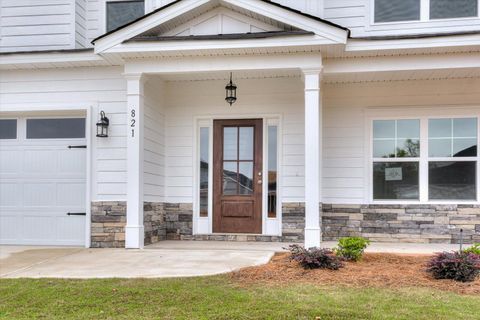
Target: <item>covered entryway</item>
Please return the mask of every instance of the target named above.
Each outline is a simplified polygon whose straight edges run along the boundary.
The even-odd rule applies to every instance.
[[[263,120],[253,119],[255,120],[214,120],[214,197],[213,232],[218,233],[249,233],[258,234],[262,233],[262,196],[263,176],[262,162]]]
[[[31,117],[22,115],[0,119],[0,243],[5,244],[38,245],[85,245],[86,205],[86,129],[84,116],[65,116]]]

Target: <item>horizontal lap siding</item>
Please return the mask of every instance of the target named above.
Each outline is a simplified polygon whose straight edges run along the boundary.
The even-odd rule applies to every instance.
[[[144,143],[144,191],[145,201],[150,202],[163,202],[164,198],[165,172],[165,119],[163,107],[163,91],[160,85],[157,87],[147,83],[145,90],[145,120]]]
[[[0,29],[1,34],[0,47],[0,51],[23,51],[38,50],[61,49],[69,49],[74,48],[75,37],[74,33],[75,27],[75,5],[73,0],[1,0],[0,5],[1,22]]]
[[[75,0],[75,39],[75,48],[83,48],[88,47],[87,30],[87,0]]]
[[[195,117],[205,117],[203,116],[245,118],[256,114],[260,115],[281,115],[283,119],[283,145],[282,166],[283,176],[282,183],[284,200],[294,202],[303,200],[304,186],[304,153],[303,84],[299,78],[290,78],[286,79],[246,80],[236,81],[239,87],[238,96],[239,100],[231,108],[224,100],[224,81],[173,82],[167,84],[166,135],[167,151],[166,166],[166,202],[192,202],[193,196],[193,173],[194,137]]]
[[[24,108],[29,107],[33,112],[37,108],[46,106],[50,103],[57,106],[63,103],[70,105],[77,102],[80,109],[93,104],[91,123],[92,135],[92,200],[117,200],[125,199],[126,189],[126,84],[122,76],[123,68],[74,68],[76,69],[3,71],[0,77],[0,111],[2,106],[18,104]],[[95,123],[98,119],[99,110],[104,110],[110,120],[109,137],[105,139],[95,138]]]

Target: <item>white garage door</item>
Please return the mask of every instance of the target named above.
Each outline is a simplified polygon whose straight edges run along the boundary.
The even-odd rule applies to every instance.
[[[35,118],[22,117],[13,119],[0,118],[0,244],[56,245],[85,245],[86,164],[85,118],[71,118]]]

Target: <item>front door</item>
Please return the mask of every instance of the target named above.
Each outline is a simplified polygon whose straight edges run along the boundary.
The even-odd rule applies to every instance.
[[[261,118],[251,120],[214,120],[214,152],[213,229],[213,233],[241,233],[262,234],[262,173],[263,124]]]

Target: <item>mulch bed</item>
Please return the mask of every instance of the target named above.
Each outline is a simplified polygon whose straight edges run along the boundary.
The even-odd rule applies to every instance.
[[[425,271],[427,263],[432,256],[426,255],[412,255],[369,253],[364,255],[361,262],[347,262],[344,268],[337,271],[323,270],[304,270],[298,263],[289,260],[289,253],[282,253],[274,256],[270,263],[262,266],[246,268],[230,274],[232,279],[242,285],[248,285],[253,283],[269,285],[280,285],[296,283],[306,283],[320,285],[337,285],[360,288],[370,287],[385,288],[402,288],[421,287],[430,288],[462,294],[475,295],[480,294],[480,279],[470,283],[462,283],[450,280],[435,280]]]

